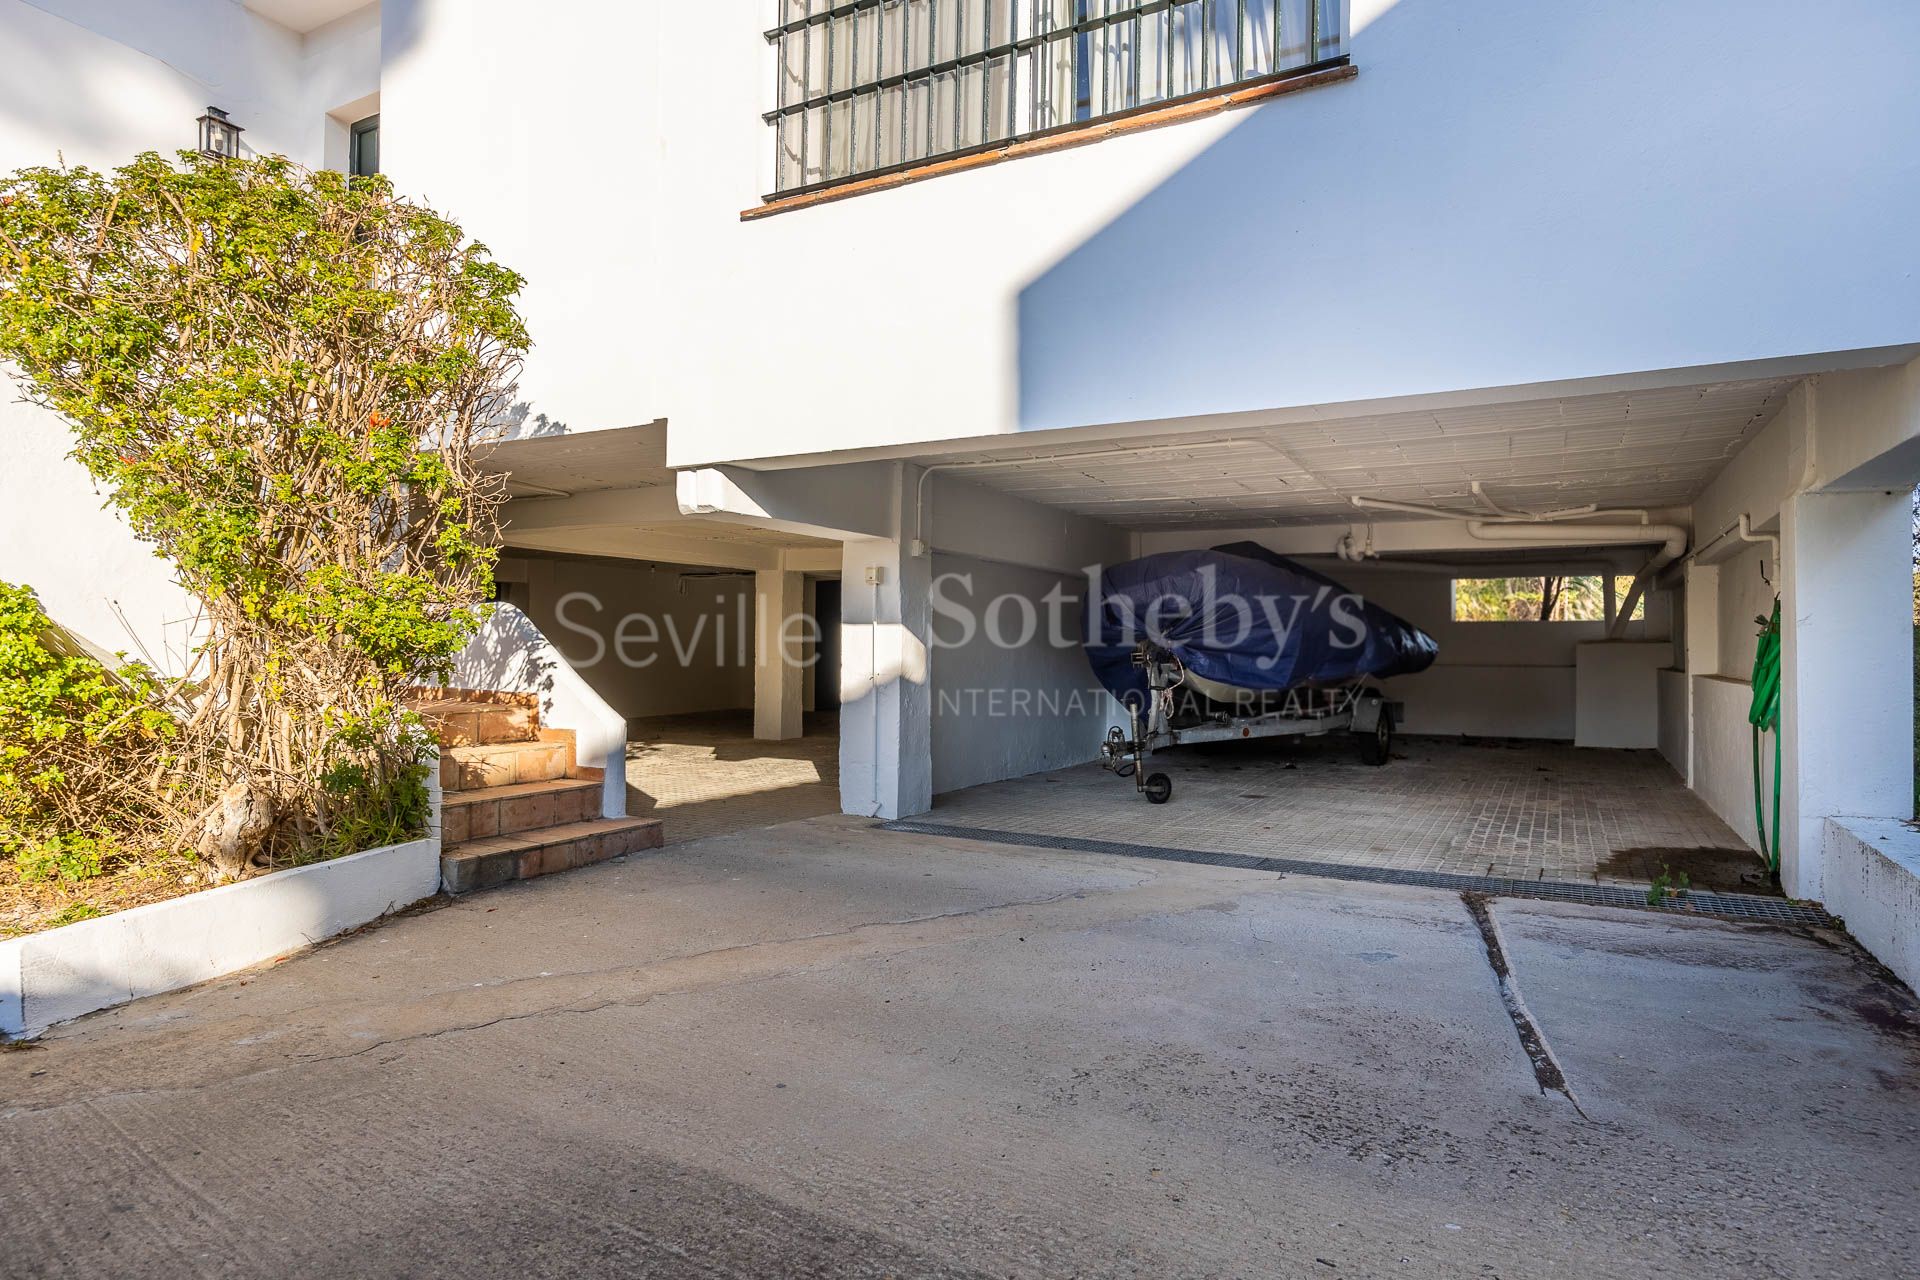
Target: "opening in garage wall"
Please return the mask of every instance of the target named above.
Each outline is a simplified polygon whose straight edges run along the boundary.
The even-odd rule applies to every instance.
[[[582,676],[615,711],[629,718],[746,709],[753,706],[754,576],[750,573],[735,574],[692,566],[560,556],[512,556],[501,563],[507,598],[520,605]]]

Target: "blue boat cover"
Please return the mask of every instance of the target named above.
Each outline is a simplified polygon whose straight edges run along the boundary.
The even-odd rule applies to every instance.
[[[1086,651],[1098,680],[1125,704],[1144,708],[1149,689],[1145,672],[1132,661],[1136,645],[1144,640],[1173,653],[1190,672],[1209,680],[1247,690],[1276,691],[1349,683],[1363,677],[1383,678],[1426,670],[1437,657],[1437,644],[1427,633],[1314,570],[1248,541],[1201,551],[1160,553],[1110,567],[1104,573]]]

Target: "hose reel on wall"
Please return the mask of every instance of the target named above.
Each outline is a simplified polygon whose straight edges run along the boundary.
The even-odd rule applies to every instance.
[[[1781,756],[1780,719],[1781,646],[1781,606],[1777,595],[1770,618],[1755,618],[1760,628],[1751,682],[1752,698],[1749,714],[1751,730],[1755,817],[1760,850],[1774,876],[1778,878],[1780,863]],[[1772,839],[1770,846],[1764,811],[1761,763],[1761,739],[1763,732],[1771,732],[1774,740]]]

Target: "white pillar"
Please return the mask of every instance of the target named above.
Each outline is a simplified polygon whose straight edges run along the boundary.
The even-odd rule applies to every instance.
[[[802,664],[804,574],[782,570],[764,570],[756,572],[754,719],[754,738],[765,741],[779,741],[801,737],[803,729],[802,691],[809,672]]]
[[[1821,852],[1823,823],[1828,816],[1913,817],[1913,725],[1909,494],[1876,492],[1798,493],[1783,508],[1782,881],[1790,895],[1819,900],[1823,895]],[[1771,793],[1764,799],[1771,819]]]
[[[843,554],[840,747],[842,807],[845,813],[891,819],[923,812],[931,807],[931,700],[928,662],[930,556],[908,556],[898,539],[847,542]]]

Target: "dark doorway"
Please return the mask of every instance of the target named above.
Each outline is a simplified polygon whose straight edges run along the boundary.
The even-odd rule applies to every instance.
[[[840,706],[841,639],[841,582],[836,579],[822,579],[815,583],[815,618],[819,628],[818,658],[813,671],[815,708],[820,711],[835,710]]]

